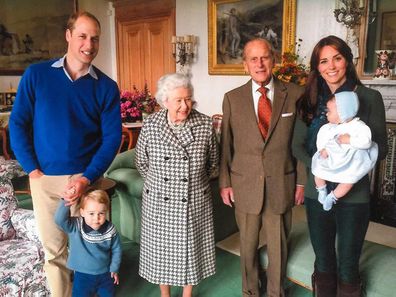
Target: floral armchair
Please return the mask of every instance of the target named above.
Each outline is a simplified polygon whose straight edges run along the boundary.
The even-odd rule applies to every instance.
[[[19,208],[18,207],[12,184],[8,178],[0,177],[0,276],[0,296],[50,296],[50,295],[43,268],[44,262],[44,253],[36,229],[33,211]]]

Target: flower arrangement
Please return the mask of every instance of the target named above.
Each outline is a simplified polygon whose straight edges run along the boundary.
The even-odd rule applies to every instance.
[[[122,122],[133,122],[142,121],[144,115],[150,114],[159,109],[159,106],[156,100],[151,94],[147,87],[146,83],[143,91],[139,91],[134,84],[132,91],[125,90],[121,92],[121,98],[120,102],[121,114]]]
[[[300,60],[299,52],[302,39],[298,39],[298,41],[296,44],[297,48],[296,52],[290,51],[286,51],[282,56],[282,63],[274,66],[273,71],[274,76],[283,81],[287,82],[291,82],[295,83],[299,85],[305,85],[308,74],[308,70],[307,66],[301,63]]]

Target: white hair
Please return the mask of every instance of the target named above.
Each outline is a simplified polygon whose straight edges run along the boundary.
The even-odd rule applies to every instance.
[[[185,88],[190,90],[192,95],[193,95],[193,87],[192,85],[189,77],[183,74],[177,73],[170,73],[172,74],[167,74],[163,76],[158,80],[157,87],[157,92],[155,96],[155,97],[158,103],[163,107],[164,107],[163,101],[164,102],[168,100],[169,91],[170,92],[178,88]]]

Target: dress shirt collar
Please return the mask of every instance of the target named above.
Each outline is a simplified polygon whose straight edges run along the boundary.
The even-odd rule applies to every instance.
[[[257,90],[262,86],[253,80],[252,81],[252,93],[255,103],[255,108],[257,108],[257,102],[261,95],[261,93]],[[271,79],[268,84],[264,86],[264,87],[268,89],[267,94],[266,92],[267,98],[271,101],[269,102],[273,102],[274,94],[274,80],[272,76]]]
[[[271,77],[271,78],[268,84],[263,87],[267,88],[270,93],[273,93],[274,91],[274,80],[272,76]],[[253,79],[252,82],[252,92],[254,93],[258,91],[258,89],[262,86],[256,82]]]
[[[69,74],[68,73],[65,67],[65,63],[66,55],[63,56],[63,57],[53,63],[51,66],[55,68],[63,68],[64,72],[71,82],[72,81],[73,81]],[[88,69],[87,74],[88,74],[92,77],[97,80],[98,78],[98,77],[92,65],[90,65]]]

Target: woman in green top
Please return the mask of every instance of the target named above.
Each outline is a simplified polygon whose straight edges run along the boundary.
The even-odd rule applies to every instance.
[[[314,48],[311,56],[310,65],[311,69],[304,94],[297,103],[297,107],[300,117],[296,123],[293,141],[293,153],[295,157],[306,165],[308,177],[305,187],[305,202],[311,242],[315,253],[315,270],[313,274],[313,287],[316,292],[315,296],[326,297],[360,296],[359,260],[363,243],[368,226],[370,209],[369,210],[370,187],[368,174],[355,184],[348,194],[337,201],[329,211],[323,210],[323,206],[318,200],[318,195],[311,170],[311,159],[317,149],[316,144],[317,133],[321,126],[327,123],[326,112],[326,104],[333,94],[344,91],[355,91],[359,98],[360,106],[357,116],[370,127],[372,134],[372,140],[378,144],[379,152],[378,160],[383,159],[387,152],[385,117],[384,105],[381,94],[377,91],[364,87],[357,76],[350,47],[341,39],[335,36],[327,36],[319,41]],[[328,192],[333,191],[337,184],[328,183]]]

